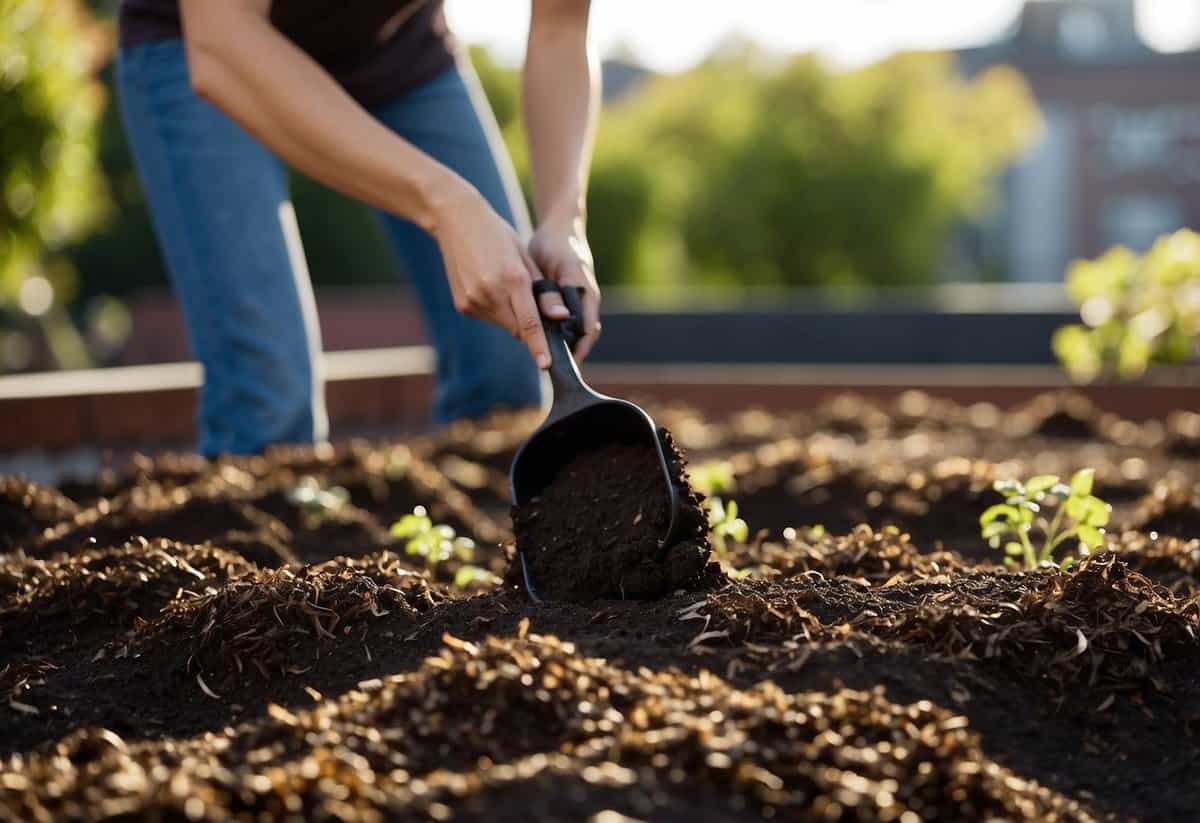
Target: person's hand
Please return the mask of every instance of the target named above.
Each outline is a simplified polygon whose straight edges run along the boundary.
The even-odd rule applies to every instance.
[[[506,329],[525,343],[540,369],[548,369],[551,359],[540,316],[563,320],[570,315],[558,294],[548,293],[541,296],[539,306],[532,293],[531,283],[542,276],[514,229],[497,214],[479,192],[469,185],[460,185],[442,201],[433,233],[442,253],[456,309],[464,315],[487,321]]]
[[[601,327],[599,313],[601,299],[594,271],[593,257],[586,237],[583,218],[578,217],[560,220],[549,219],[538,228],[529,245],[529,254],[545,276],[554,280],[562,287],[582,287],[582,318],[584,335],[576,345],[575,354],[578,360],[584,360],[600,336]]]

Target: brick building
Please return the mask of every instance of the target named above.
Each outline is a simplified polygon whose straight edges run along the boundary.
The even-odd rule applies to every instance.
[[[975,241],[972,257],[1000,264],[1013,281],[1057,280],[1072,259],[1096,254],[1117,243],[1144,250],[1158,235],[1186,226],[1200,227],[1200,50],[1166,55],[1149,48],[1136,32],[1133,0],[1028,0],[1009,35],[997,43],[959,52],[960,65],[970,75],[997,64],[1009,64],[1024,73],[1041,109],[1046,129],[1041,141],[1006,176],[1002,207]]]

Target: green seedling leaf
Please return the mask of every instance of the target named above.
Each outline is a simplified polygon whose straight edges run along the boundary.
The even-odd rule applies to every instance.
[[[453,541],[453,546],[454,556],[463,561],[472,561],[475,548],[475,544],[473,540],[463,537],[456,537]]]
[[[1059,483],[1059,477],[1055,475],[1039,475],[1030,479],[1025,485],[1027,495],[1031,497],[1045,493]]]
[[[726,518],[726,512],[725,507],[722,501],[719,497],[713,497],[708,499],[709,519],[711,524],[715,525],[723,522]]]
[[[1003,495],[1008,496],[1024,496],[1024,488],[1019,482],[1012,480],[997,480],[993,485],[994,490]]]
[[[1012,541],[1014,542],[1008,542],[1005,546],[1005,553],[1011,557],[1019,557],[1024,555],[1024,547],[1018,542]]]
[[[1077,521],[1083,519],[1086,509],[1086,498],[1074,496],[1067,498],[1064,504],[1067,516]]]
[[[1100,527],[1107,525],[1110,518],[1111,507],[1095,496],[1077,497],[1073,496],[1066,501],[1066,511],[1068,516],[1080,523]]]
[[[1070,487],[1070,492],[1072,495],[1085,496],[1091,495],[1093,490],[1095,469],[1087,468],[1079,471],[1074,474],[1071,480]]]
[[[732,490],[735,480],[733,465],[729,461],[723,460],[708,461],[695,467],[690,473],[693,486],[702,493],[710,496],[720,494]]]
[[[476,583],[480,583],[492,585],[500,583],[500,579],[489,571],[476,566],[466,565],[461,567],[456,571],[454,579],[454,585],[459,588],[464,588]]]
[[[1020,517],[1018,509],[1014,506],[1010,504],[997,504],[991,506],[983,512],[980,518],[981,527],[985,528],[1000,518],[1010,521],[1017,521]]]
[[[1091,496],[1086,499],[1086,514],[1083,520],[1084,524],[1096,527],[1104,527],[1109,523],[1111,515],[1111,506],[1105,503],[1097,497]]]
[[[403,538],[409,538],[428,531],[432,528],[432,521],[424,514],[424,510],[418,507],[420,514],[416,511],[412,514],[403,517],[391,527],[390,532],[394,537]]]
[[[993,521],[982,528],[982,536],[994,548],[999,547],[1000,541],[1002,536],[1010,532],[1011,528],[1008,523],[999,521]]]
[[[1088,525],[1082,525],[1078,527],[1077,534],[1080,544],[1087,549],[1097,548],[1103,545],[1104,540],[1102,531],[1094,526]]]

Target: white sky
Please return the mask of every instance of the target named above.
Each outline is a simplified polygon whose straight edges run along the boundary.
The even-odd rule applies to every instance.
[[[747,36],[774,50],[789,52],[817,50],[837,65],[852,66],[870,62],[901,48],[951,48],[983,43],[998,37],[1013,23],[1023,0],[713,0],[592,0],[592,33],[602,56],[625,46],[642,62],[659,71],[680,71],[694,64],[731,33]],[[453,30],[466,42],[490,46],[505,61],[517,63],[523,54],[530,0],[447,0],[447,13]],[[1139,0],[1139,24],[1143,37],[1154,47],[1168,52],[1200,45],[1200,0]]]

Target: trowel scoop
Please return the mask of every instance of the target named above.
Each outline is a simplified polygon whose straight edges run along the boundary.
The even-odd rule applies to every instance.
[[[571,316],[563,320],[542,320],[552,360],[549,375],[553,390],[553,404],[545,420],[516,452],[509,472],[513,503],[519,506],[540,495],[564,466],[580,453],[613,444],[643,445],[655,451],[662,474],[664,492],[669,498],[670,521],[659,545],[662,550],[675,542],[681,529],[680,496],[671,480],[671,472],[652,419],[642,408],[628,401],[602,395],[588,386],[582,378],[572,352],[582,333],[580,290],[574,287],[560,288],[554,281],[543,279],[533,283],[535,298],[546,292],[559,293]],[[535,580],[531,579],[529,564],[518,546],[525,587],[531,598],[540,601]]]

